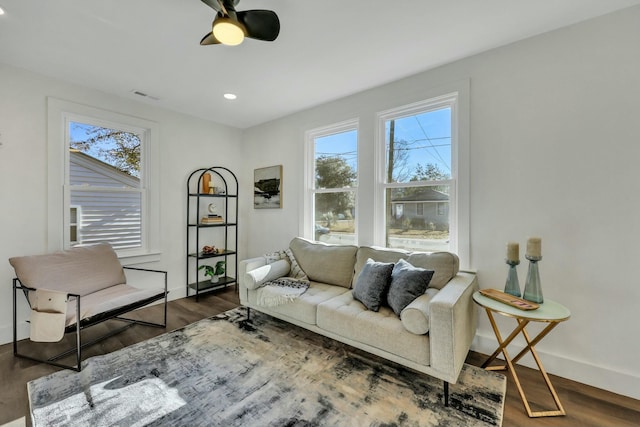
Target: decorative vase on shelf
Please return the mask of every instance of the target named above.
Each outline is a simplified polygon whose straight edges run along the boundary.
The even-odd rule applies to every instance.
[[[529,301],[537,303],[543,303],[543,297],[538,266],[538,262],[542,259],[542,256],[533,256],[527,255],[526,258],[530,261],[528,271],[524,292],[523,298]]]
[[[506,260],[506,262],[509,266],[508,273],[505,285],[504,292],[517,297],[521,296],[519,283],[516,266],[519,265],[520,262],[516,260]]]

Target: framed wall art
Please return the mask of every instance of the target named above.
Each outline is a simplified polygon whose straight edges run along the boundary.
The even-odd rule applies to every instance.
[[[261,168],[254,170],[254,209],[282,208],[282,165]]]

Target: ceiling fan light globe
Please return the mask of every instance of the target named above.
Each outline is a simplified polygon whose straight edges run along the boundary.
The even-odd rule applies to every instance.
[[[244,30],[238,22],[225,17],[221,17],[216,19],[213,24],[212,31],[215,38],[223,44],[228,45],[239,45],[245,39]]]

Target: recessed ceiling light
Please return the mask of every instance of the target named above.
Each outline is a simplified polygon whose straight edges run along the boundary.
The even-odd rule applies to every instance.
[[[231,93],[226,93],[223,95],[225,99],[232,100],[234,100],[238,97],[235,94]]]

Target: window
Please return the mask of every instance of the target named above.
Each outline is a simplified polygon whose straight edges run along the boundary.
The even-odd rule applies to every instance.
[[[131,262],[144,262],[156,260],[159,247],[158,194],[157,185],[149,185],[157,182],[157,150],[153,149],[157,142],[157,127],[153,122],[99,109],[49,98],[49,238],[51,250],[101,242],[109,242],[121,257],[139,257]]]
[[[336,125],[307,132],[306,138],[307,156],[306,168],[307,184],[307,195],[305,199],[305,217],[303,235],[319,241],[330,243],[355,244],[357,240],[356,226],[358,137],[357,122],[350,121]]]
[[[455,140],[455,116],[457,104],[457,94],[451,94],[378,114],[381,139],[379,148],[384,150],[384,161],[380,163],[380,200],[384,201],[378,208],[384,210],[384,224],[379,224],[384,230],[382,234],[386,247],[425,251],[456,251],[455,232],[456,175]]]
[[[81,239],[78,235],[78,224],[79,220],[78,220],[80,208],[79,206],[70,206],[69,234],[70,245],[74,246],[81,243]]]
[[[82,237],[81,241],[70,240],[70,246],[102,242],[109,242],[115,250],[142,248],[142,203],[145,191],[141,181],[141,154],[145,130],[128,128],[116,124],[106,127],[96,124],[91,124],[95,119],[88,117],[69,119],[66,144],[69,148],[67,169],[68,175],[69,200],[71,205],[69,226],[70,236],[80,234]],[[77,218],[77,209],[73,206],[80,206],[83,213],[82,218]]]

